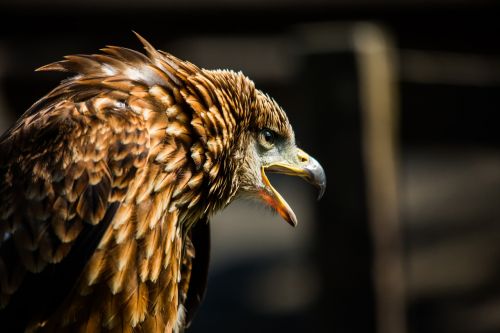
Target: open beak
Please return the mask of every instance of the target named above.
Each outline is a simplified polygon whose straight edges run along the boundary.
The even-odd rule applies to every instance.
[[[262,167],[261,171],[263,182],[270,191],[270,193],[263,191],[261,193],[262,198],[278,212],[283,219],[293,226],[297,225],[297,219],[292,209],[280,194],[271,184],[266,176],[266,172],[278,173],[293,176],[298,176],[304,179],[319,189],[318,201],[323,195],[326,188],[326,175],[321,165],[313,158],[301,150],[299,148],[298,153],[298,163],[292,163],[285,161],[276,162]]]

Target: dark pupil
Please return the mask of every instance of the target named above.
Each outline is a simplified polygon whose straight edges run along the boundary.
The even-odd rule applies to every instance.
[[[268,130],[264,130],[263,136],[264,134],[264,139],[269,143],[273,143],[274,141],[274,136],[272,132]]]

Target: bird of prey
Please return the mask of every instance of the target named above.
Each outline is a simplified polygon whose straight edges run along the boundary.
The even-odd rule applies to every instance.
[[[209,254],[209,218],[238,197],[257,198],[272,208],[292,225],[296,224],[295,213],[270,183],[265,172],[274,172],[301,177],[325,191],[325,174],[319,163],[296,146],[293,131],[285,112],[273,99],[256,88],[251,80],[242,74],[227,70],[206,70],[154,48],[144,38],[138,36],[145,49],[145,54],[130,49],[112,46],[104,48],[100,54],[66,56],[64,60],[41,67],[40,71],[62,71],[74,74],[33,105],[0,139],[0,328],[5,332],[180,332],[189,324],[204,294]]]

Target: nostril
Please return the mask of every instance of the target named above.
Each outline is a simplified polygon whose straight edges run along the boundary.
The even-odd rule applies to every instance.
[[[309,156],[305,153],[303,151],[299,151],[298,156],[299,161],[302,163],[307,163],[309,160]]]

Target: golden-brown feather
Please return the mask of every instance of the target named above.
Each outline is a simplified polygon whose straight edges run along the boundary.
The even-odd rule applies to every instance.
[[[69,286],[54,303],[44,307],[33,301],[22,322],[8,322],[13,329],[28,327],[38,331],[81,332],[109,331],[168,332],[183,328],[178,315],[179,305],[186,302],[195,250],[188,229],[224,206],[236,195],[239,161],[231,160],[246,143],[240,134],[253,130],[250,125],[272,124],[279,133],[292,137],[286,116],[274,101],[255,89],[253,83],[242,74],[229,71],[207,71],[154,48],[139,35],[148,55],[129,49],[111,46],[102,49],[102,54],[68,56],[62,61],[44,66],[41,71],[63,71],[77,74],[63,82],[33,106],[0,140],[0,152],[6,159],[0,165],[0,307],[0,319],[8,320],[8,313],[14,313],[16,304],[24,304],[25,275],[48,276],[62,267],[71,267],[63,274],[72,274],[70,278],[57,275],[50,281],[53,285],[36,285],[40,292],[62,281]],[[255,111],[260,108],[272,110],[273,116]]]

